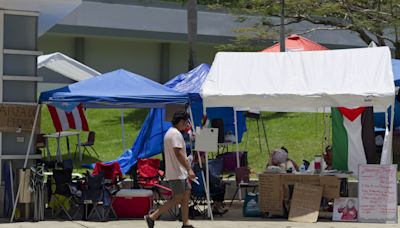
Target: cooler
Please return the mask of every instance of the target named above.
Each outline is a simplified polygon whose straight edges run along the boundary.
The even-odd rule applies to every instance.
[[[139,189],[122,189],[116,193],[115,199],[113,203],[113,207],[118,217],[123,218],[141,218],[149,212],[152,207],[153,203],[153,193],[151,190]]]

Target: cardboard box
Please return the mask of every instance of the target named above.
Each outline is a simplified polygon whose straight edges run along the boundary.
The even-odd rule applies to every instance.
[[[301,184],[305,184],[311,186],[322,186],[322,195],[327,198],[332,199],[340,196],[340,179],[334,176],[305,175],[295,174],[281,174],[263,173],[259,175],[259,198],[260,210],[267,213],[274,215],[284,215],[283,201],[289,194],[289,185]]]

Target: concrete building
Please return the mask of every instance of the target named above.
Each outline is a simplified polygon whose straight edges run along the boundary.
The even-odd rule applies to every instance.
[[[39,39],[39,49],[46,54],[59,51],[103,73],[122,68],[150,78],[156,81],[164,82],[180,73],[187,71],[188,50],[187,45],[187,21],[186,8],[181,4],[149,0],[83,0],[83,3]],[[236,17],[225,12],[209,10],[205,7],[199,6],[198,19],[198,30],[197,63],[212,63],[216,51],[216,45],[225,44],[236,36],[233,30],[250,24],[236,22]],[[317,31],[304,36],[332,49],[339,48],[360,47],[366,45],[354,32],[338,30],[336,31]],[[307,22],[288,26],[287,29],[290,33],[303,32],[315,26]],[[63,83],[72,82],[61,77],[52,76],[53,87]],[[274,40],[268,40],[264,43],[268,46],[273,44]]]

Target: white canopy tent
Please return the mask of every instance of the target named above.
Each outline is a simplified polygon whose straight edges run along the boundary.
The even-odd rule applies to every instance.
[[[39,69],[45,67],[75,81],[79,81],[91,78],[100,75],[101,73],[63,54],[59,52],[55,52],[55,53],[39,56],[37,62],[37,68]]]
[[[329,111],[330,107],[345,107],[350,108],[362,106],[373,106],[375,111],[387,111],[388,106],[392,107],[392,124],[395,91],[393,80],[390,49],[386,47],[368,48],[306,52],[264,53],[223,52],[217,53],[209,74],[204,83],[200,93],[203,99],[204,108],[211,107],[233,107],[237,109],[251,109],[263,111],[298,112],[304,112]],[[381,164],[392,164],[391,146],[392,134],[386,134],[384,150],[383,149]],[[235,148],[238,150],[238,143]]]
[[[373,106],[375,110],[385,111],[388,105],[393,103],[394,90],[390,51],[386,46],[378,48],[367,48],[340,50],[305,52],[265,53],[243,53],[225,52],[217,53],[209,74],[202,88],[201,94],[205,107],[222,107],[251,108],[266,111],[275,111],[310,112],[321,111],[326,107],[344,107]]]

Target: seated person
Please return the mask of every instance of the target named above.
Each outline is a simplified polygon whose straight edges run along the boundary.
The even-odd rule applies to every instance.
[[[298,171],[298,167],[296,163],[291,159],[288,156],[288,152],[286,148],[283,147],[279,149],[274,149],[271,154],[271,156],[267,166],[276,166],[280,167],[282,171],[287,172],[291,172]]]
[[[322,170],[332,170],[333,168],[333,163],[332,159],[333,159],[332,147],[329,145],[325,148],[325,152],[323,154],[322,165],[321,163]],[[315,160],[313,160],[310,164],[307,170],[310,171],[314,171],[315,167],[314,166]]]
[[[225,193],[225,184],[219,177],[215,176],[210,172],[209,171],[210,191],[210,195],[214,203],[213,204],[213,214],[223,214],[227,212],[228,210],[224,208],[224,203],[223,205]],[[200,168],[198,156],[196,151],[193,152],[193,157],[192,166],[195,173],[196,173],[201,170]],[[200,156],[202,164],[204,174],[206,177],[205,166],[205,153],[200,152]]]

